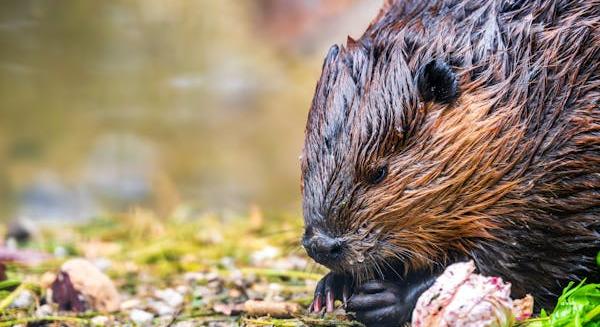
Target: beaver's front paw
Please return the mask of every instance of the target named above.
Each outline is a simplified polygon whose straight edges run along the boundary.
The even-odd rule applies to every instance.
[[[347,302],[346,310],[355,313],[356,319],[368,326],[399,326],[405,322],[409,322],[414,305],[413,299],[409,295],[408,304],[406,299],[407,292],[406,288],[402,287],[397,283],[379,280],[374,280],[365,283],[356,289],[354,293]]]
[[[318,282],[315,291],[313,301],[309,308],[309,312],[320,312],[324,306],[327,312],[332,312],[334,309],[334,304],[335,300],[341,300],[345,305],[351,293],[352,283],[350,277],[330,272]]]

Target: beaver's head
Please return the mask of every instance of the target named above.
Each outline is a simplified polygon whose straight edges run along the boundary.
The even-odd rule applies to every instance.
[[[490,238],[494,224],[489,207],[510,188],[511,182],[500,182],[502,171],[508,164],[503,161],[515,148],[509,137],[498,139],[495,135],[506,134],[504,115],[489,115],[493,103],[493,91],[478,92],[477,80],[465,80],[466,71],[449,56],[437,54],[425,44],[417,45],[406,38],[380,45],[370,44],[367,40],[349,41],[346,47],[333,46],[326,57],[308,118],[302,162],[302,181],[305,230],[302,243],[311,257],[335,271],[366,277],[391,269],[399,272],[438,267],[469,251],[479,240]]]

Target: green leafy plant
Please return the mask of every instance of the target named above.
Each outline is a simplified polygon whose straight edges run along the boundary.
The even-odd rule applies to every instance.
[[[576,285],[572,282],[566,287],[561,295],[553,312],[548,315],[543,309],[539,317],[527,320],[521,326],[534,327],[600,327],[600,284],[585,284],[585,280]]]

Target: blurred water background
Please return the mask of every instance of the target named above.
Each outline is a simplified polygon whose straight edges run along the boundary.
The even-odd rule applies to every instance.
[[[275,211],[300,212],[299,173],[298,157],[301,151],[305,121],[324,55],[332,43],[344,43],[347,35],[358,37],[376,14],[382,1],[360,0],[120,0],[95,1],[5,0],[0,3],[0,213],[2,222],[21,217],[36,220],[80,220],[104,213],[124,211],[137,206],[148,208],[166,217],[182,210],[242,211],[253,205]]]

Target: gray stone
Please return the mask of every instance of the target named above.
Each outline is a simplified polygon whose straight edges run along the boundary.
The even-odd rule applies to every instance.
[[[176,308],[182,305],[184,300],[183,296],[181,294],[174,290],[170,288],[163,290],[158,290],[154,292],[155,297],[161,300],[167,304],[171,307]]]
[[[154,315],[153,314],[142,310],[136,309],[135,309],[131,311],[129,316],[132,321],[138,325],[143,326],[150,326],[154,317]]]
[[[174,307],[169,306],[169,305],[162,301],[148,301],[148,306],[151,310],[152,311],[160,316],[171,315],[173,315],[176,311]]]
[[[54,310],[51,305],[45,304],[43,305],[41,305],[35,312],[35,316],[38,317],[45,317],[54,314]]]
[[[90,321],[93,327],[94,326],[105,326],[108,324],[109,320],[109,318],[105,316],[94,316]]]
[[[10,305],[9,307],[13,308],[24,309],[30,307],[33,303],[34,298],[32,293],[28,290],[22,290],[17,296]]]

